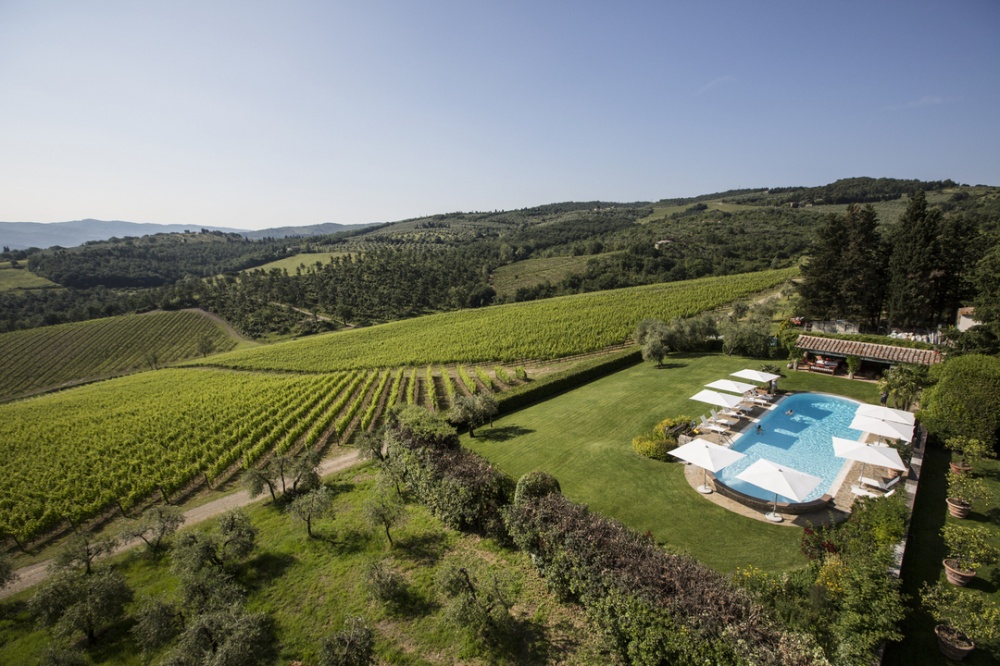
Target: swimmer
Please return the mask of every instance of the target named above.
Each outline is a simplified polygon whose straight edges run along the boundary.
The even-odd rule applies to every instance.
[[[763,430],[761,425],[759,423],[756,427],[756,435],[757,433],[759,435],[763,433]]]
[[[785,414],[790,416],[794,413],[792,409],[788,409],[785,413]]]

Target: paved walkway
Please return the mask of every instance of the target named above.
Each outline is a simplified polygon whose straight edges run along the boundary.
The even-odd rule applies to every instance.
[[[222,497],[186,511],[184,515],[184,527],[202,522],[236,508],[243,507],[258,501],[262,501],[270,495],[260,498],[251,498],[247,492],[242,490]],[[51,560],[46,560],[17,570],[17,579],[11,584],[0,591],[0,600],[34,586],[48,578]],[[356,448],[335,456],[326,458],[321,461],[318,468],[319,474],[323,477],[357,464],[359,460],[359,453]],[[119,545],[112,554],[116,554],[145,544],[140,538]]]

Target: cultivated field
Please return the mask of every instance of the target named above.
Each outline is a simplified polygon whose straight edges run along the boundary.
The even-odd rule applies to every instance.
[[[14,268],[9,265],[0,266],[0,292],[24,289],[52,288],[59,287],[56,283],[32,273],[25,268]]]
[[[252,370],[329,371],[377,367],[420,366],[433,363],[517,362],[524,359],[551,359],[600,349],[628,340],[639,320],[650,318],[668,319],[698,314],[770,288],[797,275],[797,268],[660,284],[433,315],[371,327],[337,332],[213,357],[206,364]]]
[[[502,266],[492,273],[492,284],[498,295],[504,298],[513,297],[518,289],[524,287],[532,287],[545,282],[556,284],[570,275],[580,273],[584,271],[589,260],[598,256],[608,255],[591,255],[587,256],[564,256],[530,259]]]
[[[297,269],[303,269],[314,267],[316,263],[326,264],[336,257],[352,254],[345,252],[322,252],[320,253],[302,253],[289,257],[271,262],[248,270],[261,270],[268,271],[272,269],[278,269],[283,270],[291,275],[295,275]]]
[[[232,350],[238,344],[217,321],[198,311],[179,311],[128,315],[52,326],[0,334],[0,401],[38,391],[139,370],[144,370],[213,352]]]

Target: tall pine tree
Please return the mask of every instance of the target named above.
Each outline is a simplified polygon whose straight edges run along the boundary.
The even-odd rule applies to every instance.
[[[937,209],[928,209],[924,191],[917,191],[911,198],[906,210],[894,226],[890,234],[891,254],[889,264],[889,281],[887,299],[890,326],[908,328],[931,328],[937,323],[943,274],[939,239],[941,230],[941,212]]]

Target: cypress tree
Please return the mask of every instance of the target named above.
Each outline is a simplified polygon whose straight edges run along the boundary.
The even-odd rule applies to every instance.
[[[924,191],[918,191],[912,196],[905,212],[899,219],[891,232],[890,241],[892,252],[889,262],[889,281],[887,299],[890,325],[909,328],[932,327],[937,321],[941,276],[940,242],[941,212],[937,209],[928,209]]]

